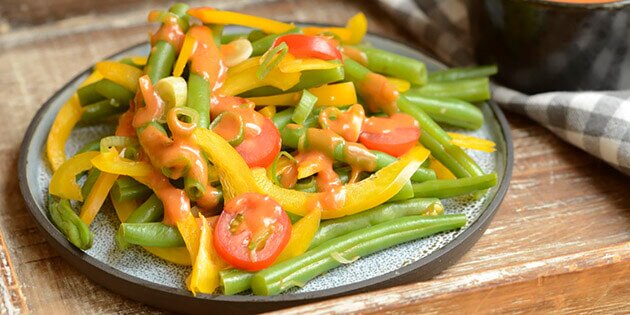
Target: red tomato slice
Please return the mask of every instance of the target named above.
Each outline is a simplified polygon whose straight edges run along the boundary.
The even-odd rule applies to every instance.
[[[242,156],[249,167],[268,167],[279,153],[281,148],[281,139],[279,131],[274,125],[272,120],[251,109],[233,109],[233,111],[240,114],[243,119],[245,127],[245,134],[244,139],[240,144],[235,147],[236,151]]]
[[[231,200],[225,204],[223,212],[218,218],[214,232],[214,246],[218,254],[231,265],[239,269],[251,271],[258,271],[271,265],[286,246],[289,240],[291,232],[291,224],[287,215],[276,201],[267,196],[256,193],[245,193]]]
[[[388,118],[380,117],[371,117],[365,120],[363,131],[359,138],[359,142],[366,146],[367,148],[384,152],[396,157],[401,156],[415,146],[420,136],[420,130],[414,118],[408,115],[404,114],[394,114]]]
[[[287,44],[289,53],[298,58],[316,58],[324,60],[341,60],[342,58],[341,54],[337,47],[337,43],[333,40],[329,38],[321,36],[313,36],[298,34],[290,34],[288,35],[284,35],[277,38],[272,46],[275,47],[283,42]]]

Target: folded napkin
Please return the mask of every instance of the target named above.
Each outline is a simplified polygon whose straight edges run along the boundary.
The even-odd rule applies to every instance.
[[[493,98],[503,109],[525,115],[536,121],[566,141],[603,160],[624,173],[630,176],[630,90],[616,91],[553,92],[532,95],[527,95],[493,83],[492,88]],[[469,65],[473,63],[472,43],[468,31],[467,11],[463,0],[378,0],[382,7],[393,17],[393,21],[400,23],[418,39],[421,46],[427,48],[440,60],[451,65]]]

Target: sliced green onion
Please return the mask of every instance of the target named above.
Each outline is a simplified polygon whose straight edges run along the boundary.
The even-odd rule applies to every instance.
[[[258,79],[262,80],[268,75],[271,70],[279,64],[279,63],[285,56],[288,52],[288,46],[284,42],[273,48],[263,55],[261,59],[261,63],[258,69],[256,74]]]
[[[307,90],[303,90],[302,95],[298,104],[295,109],[295,110],[292,116],[293,121],[298,124],[303,125],[313,110],[314,106],[318,99],[318,98]]]
[[[282,156],[286,157],[291,161],[295,163],[297,162],[293,156],[289,153],[286,151],[281,151],[275,158],[271,165],[269,169],[269,175],[274,183],[275,184],[279,186],[281,186],[281,185],[277,177],[277,164]]]
[[[235,113],[228,111],[224,111],[215,118],[209,126],[211,130],[217,132],[220,125],[221,124],[235,125],[239,128],[237,134],[230,139],[226,139],[230,145],[235,146],[239,145],[244,139],[244,123],[241,116]],[[221,134],[221,136],[231,136],[229,135],[225,135]]]
[[[100,152],[104,153],[110,151],[113,147],[130,148],[135,148],[137,145],[137,141],[131,137],[119,136],[107,136],[109,137],[102,138],[100,142]]]
[[[187,107],[175,107],[170,110],[176,111],[175,112],[176,116],[178,120],[182,122],[187,124],[191,124],[198,125],[198,124],[200,117],[199,113],[195,110],[191,108]]]

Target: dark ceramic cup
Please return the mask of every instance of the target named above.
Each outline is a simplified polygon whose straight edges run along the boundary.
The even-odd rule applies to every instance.
[[[526,93],[534,93],[558,90],[607,90],[630,89],[630,0],[599,4],[560,3],[540,0],[467,0],[471,29],[477,61],[481,64],[496,63],[500,69],[496,78],[500,83]]]

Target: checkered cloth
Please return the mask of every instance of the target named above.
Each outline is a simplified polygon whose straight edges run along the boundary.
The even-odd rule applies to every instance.
[[[525,115],[541,124],[566,141],[603,160],[626,174],[630,175],[630,90],[616,91],[554,92],[533,95],[527,95],[493,83],[492,90],[493,98],[504,109]],[[383,8],[400,23],[417,37],[420,45],[430,50],[437,58],[450,65],[467,65],[473,63],[472,42],[468,33],[467,11],[463,0],[378,0]]]

